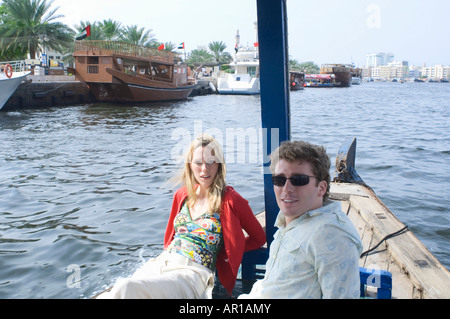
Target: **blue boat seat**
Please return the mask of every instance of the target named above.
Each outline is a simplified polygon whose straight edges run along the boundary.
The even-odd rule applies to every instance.
[[[369,269],[360,267],[360,290],[361,294],[360,297],[362,298],[366,297],[366,287],[368,286],[377,287],[377,299],[392,299],[392,276],[391,272],[383,270]]]

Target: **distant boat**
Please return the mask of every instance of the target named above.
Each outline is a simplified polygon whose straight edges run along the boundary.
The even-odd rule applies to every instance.
[[[352,78],[352,73],[353,65],[345,64],[323,64],[320,70],[320,74],[334,74],[335,76],[336,85],[340,87],[347,87],[351,86]]]
[[[359,77],[352,77],[351,84],[354,85],[360,85],[362,83],[362,79]]]
[[[242,48],[241,46],[236,54],[234,60],[230,65],[235,73],[230,74],[228,73],[222,74],[222,76],[218,78],[217,87],[218,94],[230,94],[251,95],[260,94],[259,63],[259,52],[257,47],[248,47]]]
[[[353,66],[350,71],[351,71],[351,76],[352,76],[351,80],[351,84],[354,85],[358,85],[362,84],[362,70],[361,68],[357,68]]]
[[[0,62],[0,111],[6,103],[19,86],[30,72],[25,70],[25,61],[11,61],[7,62]]]
[[[305,85],[305,74],[304,72],[290,71],[290,90],[293,91],[303,90]]]
[[[186,64],[176,60],[175,54],[171,52],[124,43],[111,41],[84,41],[75,41],[75,49],[74,54],[76,66],[75,73],[77,80],[86,82],[98,101],[113,102],[144,102],[182,100],[187,99],[196,85],[188,79],[189,70]]]
[[[305,87],[312,87],[319,88],[323,87],[328,88],[340,86],[336,82],[336,78],[334,74],[306,74],[305,77]]]

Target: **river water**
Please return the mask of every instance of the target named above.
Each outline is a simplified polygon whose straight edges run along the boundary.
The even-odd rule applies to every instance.
[[[249,200],[253,211],[258,212],[264,209],[262,170],[265,155],[261,148],[262,139],[259,96],[198,96],[182,102],[129,106],[106,104],[0,112],[0,298],[88,298],[113,284],[121,276],[129,276],[148,258],[158,255],[163,250],[163,236],[170,208],[174,188],[166,182],[179,168],[177,160],[185,143],[201,131],[212,132],[223,143],[228,163],[228,183]],[[337,150],[347,137],[357,137],[357,152],[356,167],[359,174],[399,219],[403,221],[446,267],[450,268],[450,218],[449,213],[450,199],[450,85],[441,83],[365,83],[351,88],[317,89],[311,88],[291,93],[292,137],[324,145],[332,159],[332,171]],[[241,135],[247,136],[245,142],[238,142]]]

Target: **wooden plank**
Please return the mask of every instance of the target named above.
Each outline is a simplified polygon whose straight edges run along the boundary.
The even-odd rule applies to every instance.
[[[393,261],[391,256],[387,249],[386,245],[382,244],[381,246],[368,256],[364,256],[360,261],[360,267],[375,269],[386,270],[392,273],[393,286],[392,291],[392,299],[412,299],[413,285],[406,274],[403,273],[400,267]],[[352,222],[360,236],[363,246],[363,251],[367,250],[378,243],[380,239],[375,236],[369,224],[367,224],[356,209],[350,205],[349,201],[342,201],[342,207],[344,212],[347,212],[347,215]],[[373,289],[369,289],[366,293],[367,296],[372,297],[376,297],[376,293]]]
[[[399,236],[389,239],[387,243],[387,249],[404,272],[408,274],[410,279],[417,289],[413,292],[415,296],[426,298],[450,298],[450,273],[439,262],[411,232],[406,232]],[[405,226],[383,205],[372,191],[361,186],[361,189],[370,197],[358,196],[350,196],[351,205],[357,209],[366,222],[372,226],[374,231],[380,239],[388,235],[401,229]]]

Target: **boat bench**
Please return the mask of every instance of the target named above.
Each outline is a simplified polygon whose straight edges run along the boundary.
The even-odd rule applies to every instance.
[[[369,269],[360,267],[360,298],[366,298],[366,289],[368,286],[377,288],[377,299],[391,299],[392,293],[392,274],[388,271],[373,269]],[[242,278],[246,280],[255,280],[264,278],[265,268],[264,266],[268,257],[267,249],[261,249],[257,250],[246,252],[243,257],[241,270]]]

